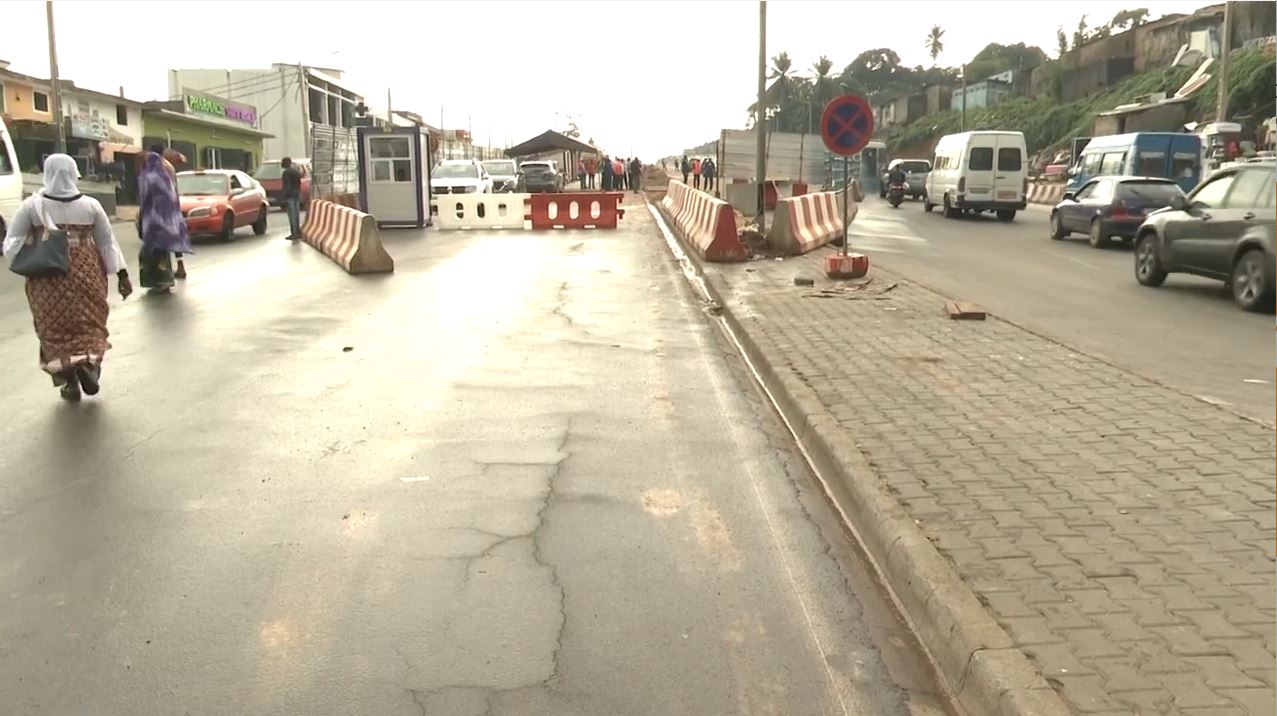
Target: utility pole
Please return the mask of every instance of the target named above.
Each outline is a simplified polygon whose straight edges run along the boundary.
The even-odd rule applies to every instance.
[[[756,191],[759,233],[766,234],[765,217],[766,141],[765,97],[766,91],[766,0],[759,0],[759,49],[755,127],[756,131]]]
[[[1221,41],[1221,53],[1217,83],[1217,97],[1216,122],[1228,121],[1229,90],[1229,56],[1231,52],[1232,17],[1232,2],[1224,2],[1223,34]]]
[[[966,65],[964,64],[961,69],[960,73],[961,87],[962,93],[961,112],[960,131],[966,131],[967,105]]]
[[[46,8],[49,60],[50,64],[51,100],[50,110],[53,122],[55,137],[55,153],[65,153],[66,149],[65,127],[61,107],[61,95],[55,38],[53,0],[46,0]]]

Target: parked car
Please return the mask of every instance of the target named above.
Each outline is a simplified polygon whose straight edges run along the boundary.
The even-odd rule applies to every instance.
[[[549,161],[536,160],[523,162],[519,168],[520,181],[525,192],[534,193],[560,193],[563,188],[563,177],[559,174],[555,162]]]
[[[15,215],[23,200],[24,194],[23,178],[19,168],[15,149],[3,120],[0,120],[0,236],[4,235],[7,223]]]
[[[271,206],[280,207],[285,206],[282,180],[283,170],[280,160],[266,160],[259,165],[252,175],[259,182],[266,192]],[[312,174],[309,159],[292,159],[293,166],[301,172],[301,196],[300,203],[303,208],[307,207],[310,199],[312,183]]]
[[[972,131],[942,137],[937,146],[932,168],[925,181],[924,211],[930,212],[936,205],[933,201],[938,198],[946,218],[955,218],[967,212],[993,211],[1003,221],[1013,220],[1017,211],[1025,209],[1027,189],[1027,161],[1024,135],[1020,132],[998,131]]]
[[[1267,162],[1235,166],[1217,171],[1186,197],[1174,197],[1169,208],[1152,214],[1138,229],[1135,251],[1135,276],[1140,285],[1159,287],[1170,273],[1187,273],[1227,282],[1236,303],[1243,309],[1253,311],[1272,310],[1274,303],[1275,242],[1277,231],[1273,177],[1277,164]]]
[[[450,159],[441,161],[432,171],[430,183],[432,195],[475,193],[493,193],[493,180],[478,159]]]
[[[1049,219],[1050,237],[1059,241],[1073,232],[1086,232],[1093,247],[1104,248],[1114,236],[1131,242],[1148,214],[1169,205],[1174,198],[1183,196],[1181,189],[1173,180],[1161,178],[1116,176],[1091,179],[1075,192],[1066,191],[1062,200],[1053,208]]]
[[[1184,192],[1191,191],[1202,178],[1201,140],[1196,134],[1145,132],[1104,136],[1091,138],[1079,154],[1079,159],[1070,170],[1068,189],[1079,190],[1085,183],[1098,176],[1141,176],[1173,179]]]
[[[514,160],[503,159],[499,160],[488,160],[483,162],[483,166],[493,180],[493,191],[499,193],[508,193],[517,191],[518,185],[518,168]]]
[[[245,172],[234,170],[202,170],[177,173],[177,185],[181,209],[191,235],[215,235],[226,241],[232,240],[235,229],[250,225],[256,235],[263,235],[267,229],[268,201],[266,191]]]
[[[879,193],[880,198],[886,198],[887,193],[888,177],[891,171],[899,166],[905,172],[907,185],[906,196],[914,199],[925,198],[926,194],[925,182],[927,175],[931,170],[931,161],[923,159],[893,159],[881,176],[881,187]]]

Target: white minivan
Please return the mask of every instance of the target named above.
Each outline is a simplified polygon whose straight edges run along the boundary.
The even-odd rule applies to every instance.
[[[946,218],[955,218],[966,212],[994,211],[1000,220],[1011,221],[1017,211],[1025,209],[1027,188],[1027,155],[1024,135],[1020,132],[994,131],[971,131],[942,137],[937,146],[931,172],[927,176],[924,209],[930,212],[938,199]]]
[[[2,120],[0,120],[0,237],[4,234],[8,222],[12,220],[23,199],[24,188],[22,175],[19,170],[16,153],[11,140],[9,133]]]

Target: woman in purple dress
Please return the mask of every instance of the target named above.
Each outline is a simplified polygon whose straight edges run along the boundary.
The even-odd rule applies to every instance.
[[[141,242],[139,277],[141,286],[154,292],[171,290],[174,284],[172,254],[192,253],[185,219],[182,215],[174,178],[169,172],[161,155],[150,151],[138,178],[139,190],[139,219]]]

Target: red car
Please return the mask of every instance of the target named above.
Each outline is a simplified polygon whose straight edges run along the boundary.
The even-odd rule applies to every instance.
[[[263,162],[252,175],[259,181],[266,191],[271,206],[285,207],[282,181],[283,169],[279,160],[269,160]],[[310,167],[308,161],[303,159],[293,159],[293,166],[301,172],[301,193],[300,204],[303,209],[308,206],[312,183]]]
[[[257,236],[266,233],[268,205],[266,191],[244,172],[233,170],[202,170],[177,173],[177,183],[182,213],[186,220],[190,235],[215,235],[226,241],[231,240],[235,229],[250,225]]]

